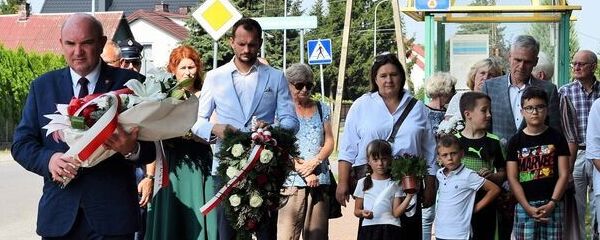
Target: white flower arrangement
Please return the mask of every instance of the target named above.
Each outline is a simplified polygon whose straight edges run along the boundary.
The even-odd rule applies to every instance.
[[[233,146],[231,150],[232,155],[235,157],[240,157],[244,152],[244,147],[240,144],[237,144],[233,145]]]
[[[267,149],[265,149],[261,152],[260,157],[260,162],[263,163],[268,163],[272,160],[273,156],[273,152]]]
[[[256,208],[260,207],[262,204],[263,200],[260,196],[259,194],[253,193],[250,199],[249,203],[251,207]]]
[[[239,172],[239,170],[232,166],[231,166],[227,168],[226,173],[228,177],[232,178],[236,176]]]
[[[230,205],[233,207],[235,207],[239,206],[241,202],[241,198],[236,194],[232,195],[229,198]]]
[[[458,116],[456,115],[447,120],[443,120],[438,126],[436,133],[438,135],[450,134],[454,134],[463,130],[464,128],[464,123],[462,119]]]

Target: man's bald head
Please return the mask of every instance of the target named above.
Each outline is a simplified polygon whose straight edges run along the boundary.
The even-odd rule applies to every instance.
[[[98,64],[100,60],[100,55],[107,39],[103,34],[103,29],[101,24],[97,19],[90,15],[82,13],[77,13],[68,17],[63,24],[61,31],[61,38],[60,40],[64,55],[70,68],[71,68],[78,74],[82,76],[87,76]]]

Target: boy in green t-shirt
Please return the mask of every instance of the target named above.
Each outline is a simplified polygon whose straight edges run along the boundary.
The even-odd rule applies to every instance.
[[[456,134],[456,136],[465,150],[464,156],[461,161],[466,167],[476,172],[481,176],[499,186],[506,180],[505,161],[498,137],[486,131],[491,119],[490,107],[491,99],[486,95],[479,92],[468,92],[463,94],[460,100],[460,108],[461,114],[465,122],[465,127],[461,132]],[[494,239],[496,228],[496,209],[493,204],[486,207],[473,215],[471,223],[473,230],[473,240],[482,239]],[[485,195],[486,191],[479,191],[476,195],[476,202],[480,200]]]

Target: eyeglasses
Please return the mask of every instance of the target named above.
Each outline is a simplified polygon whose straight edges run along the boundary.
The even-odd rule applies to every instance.
[[[590,62],[572,62],[570,63],[571,67],[583,67],[589,64],[593,64]]]
[[[131,64],[134,66],[139,66],[141,65],[141,61],[139,60],[123,60],[123,64],[126,68],[127,67]]]
[[[291,83],[295,88],[296,90],[300,91],[304,88],[306,87],[306,90],[309,91],[314,87],[314,83],[310,82],[299,82],[295,83]]]
[[[547,106],[543,104],[535,106],[527,106],[522,108],[524,111],[531,114],[535,112],[533,111],[538,112],[545,111]]]

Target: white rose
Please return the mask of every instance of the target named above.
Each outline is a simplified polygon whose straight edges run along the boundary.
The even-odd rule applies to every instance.
[[[238,157],[242,155],[244,151],[243,146],[240,144],[236,144],[232,146],[231,152],[234,157]]]
[[[234,207],[238,206],[241,202],[241,198],[237,195],[235,194],[229,197],[229,201],[231,206]]]
[[[226,171],[226,175],[230,178],[234,178],[238,173],[240,171],[234,167],[230,166],[231,167],[228,167]]]
[[[260,162],[263,163],[268,163],[272,160],[273,156],[273,152],[267,149],[265,149],[261,152],[260,157]]]
[[[251,198],[249,203],[251,207],[256,208],[260,207],[262,205],[263,199],[257,194],[252,194]]]
[[[246,159],[241,159],[239,162],[240,167],[242,168],[246,165],[247,161]]]

